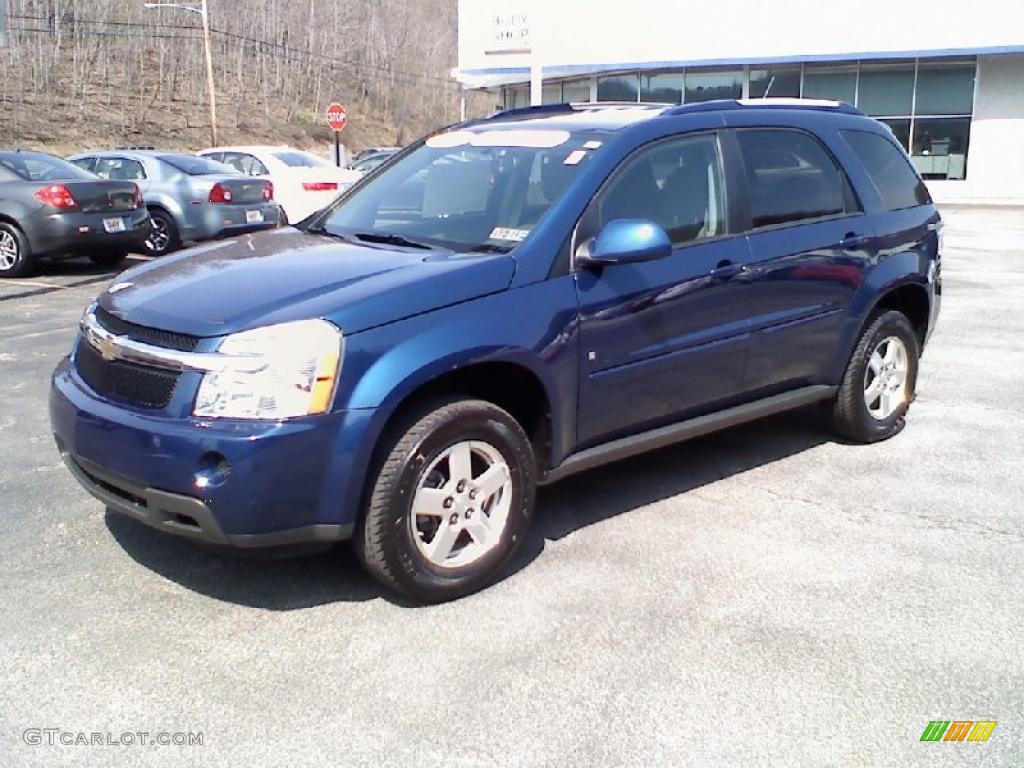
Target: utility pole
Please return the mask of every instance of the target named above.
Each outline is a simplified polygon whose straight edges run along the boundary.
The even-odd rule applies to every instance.
[[[217,124],[215,87],[212,58],[211,42],[207,0],[201,0],[199,6],[168,2],[162,2],[158,3],[148,2],[144,4],[144,8],[175,8],[199,14],[201,18],[202,26],[210,118],[212,147],[219,145]]]

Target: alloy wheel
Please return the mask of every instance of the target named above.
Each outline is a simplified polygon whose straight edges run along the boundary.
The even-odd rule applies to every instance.
[[[146,247],[152,252],[157,253],[161,253],[167,249],[170,239],[167,224],[162,218],[156,217],[151,217],[150,222],[151,228],[150,233],[145,242]]]
[[[904,342],[896,336],[889,336],[877,344],[869,359],[864,378],[864,400],[871,417],[880,421],[890,417],[907,399],[908,367],[908,354]]]
[[[19,259],[19,248],[18,243],[13,234],[7,231],[2,231],[0,234],[0,270],[10,270],[16,265]]]
[[[458,568],[476,562],[500,543],[509,516],[512,484],[509,466],[497,449],[484,441],[462,441],[450,447],[437,456],[421,475],[411,504],[409,518],[413,538],[419,551],[433,566],[441,568]]]

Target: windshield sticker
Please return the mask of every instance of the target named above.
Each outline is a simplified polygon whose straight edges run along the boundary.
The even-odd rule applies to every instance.
[[[587,154],[585,150],[578,149],[569,153],[569,155],[565,158],[564,163],[566,165],[575,165],[582,161]]]
[[[602,142],[595,140],[587,140],[583,145],[583,149],[597,149],[602,146]]]
[[[508,130],[471,131],[459,130],[433,135],[426,140],[426,145],[433,148],[449,148],[469,145],[476,147],[514,147],[548,149],[560,146],[569,141],[570,133],[562,130],[529,130],[515,129]]]
[[[530,231],[529,229],[522,229],[497,227],[492,230],[489,239],[520,242],[526,239]]]

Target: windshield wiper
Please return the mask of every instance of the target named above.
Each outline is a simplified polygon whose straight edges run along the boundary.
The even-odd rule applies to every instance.
[[[359,239],[364,241],[392,245],[403,247],[409,247],[427,250],[433,250],[433,247],[427,244],[413,240],[397,234],[379,233],[355,233],[354,236]]]

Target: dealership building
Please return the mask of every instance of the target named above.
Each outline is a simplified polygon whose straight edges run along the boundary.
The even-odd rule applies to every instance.
[[[544,103],[605,101],[687,103],[719,99],[755,99],[768,96],[845,100],[890,127],[939,202],[1024,202],[1024,1],[980,0],[969,4],[952,0],[933,0],[924,4],[871,0],[840,4],[795,0],[768,3],[730,0],[714,3],[683,3],[676,0],[633,0],[627,3],[597,0],[459,0],[459,68],[452,73],[465,89],[488,92],[499,109]]]

